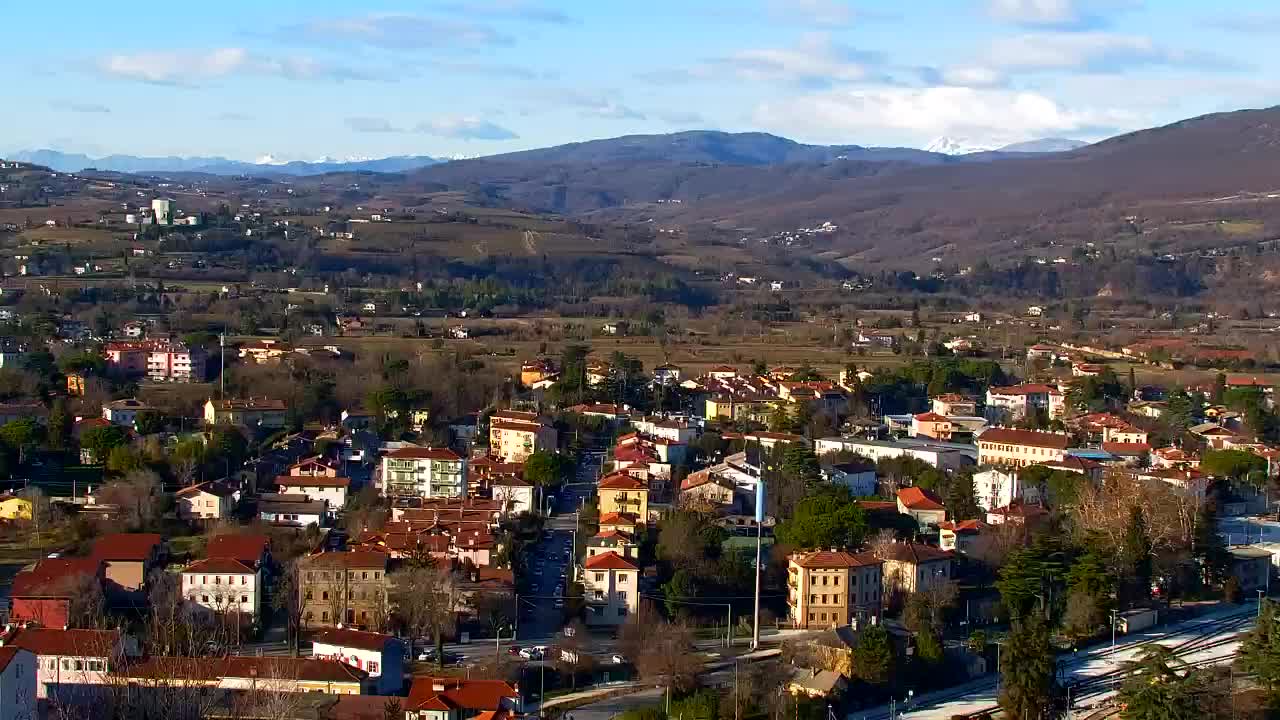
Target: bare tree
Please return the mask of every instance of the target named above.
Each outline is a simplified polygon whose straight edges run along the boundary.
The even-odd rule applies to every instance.
[[[300,580],[300,572],[297,558],[285,562],[278,574],[274,577],[271,597],[272,609],[285,613],[287,636],[294,655],[297,656],[299,633],[302,622],[313,600],[307,596],[308,590],[304,589]]]
[[[444,665],[444,637],[454,631],[459,601],[459,595],[453,575],[447,571],[434,568],[406,568],[392,575],[392,602],[399,620],[415,639],[429,634],[433,640],[440,665]]]
[[[619,646],[645,679],[659,683],[674,694],[696,688],[702,665],[694,653],[694,636],[692,630],[683,623],[670,624],[663,620],[655,620],[657,614],[654,610],[642,608],[641,612],[632,615],[619,631]]]
[[[575,619],[557,635],[554,645],[554,663],[562,675],[568,675],[571,679],[572,686],[576,691],[576,683],[579,675],[585,672],[590,672],[595,666],[594,658],[587,651],[587,628],[581,620]]]
[[[162,510],[161,498],[162,494],[161,478],[155,472],[148,470],[136,470],[129,472],[123,479],[106,484],[98,492],[101,502],[119,507],[122,521],[127,528],[135,530],[143,530],[154,527],[160,517]]]

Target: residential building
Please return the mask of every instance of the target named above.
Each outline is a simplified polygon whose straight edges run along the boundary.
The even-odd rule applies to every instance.
[[[549,360],[541,359],[522,362],[520,378],[521,385],[527,387],[531,387],[535,384],[547,379],[555,376],[556,372],[553,364]]]
[[[636,514],[628,513],[613,512],[601,514],[599,522],[599,533],[612,531],[624,532],[633,537],[645,528],[645,523],[637,518]]]
[[[19,520],[31,520],[33,516],[32,511],[32,501],[28,498],[10,494],[0,495],[0,520],[14,521]]]
[[[1049,419],[1057,419],[1062,417],[1065,407],[1063,393],[1054,387],[1041,384],[1023,384],[1018,386],[1000,387],[991,387],[986,393],[986,409],[987,419],[992,422],[1014,422],[1024,419],[1030,413],[1043,410]]]
[[[265,493],[259,496],[257,504],[258,516],[265,523],[280,526],[304,528],[314,524],[318,527],[324,527],[330,514],[327,504],[324,500],[311,501],[305,495]]]
[[[917,459],[943,471],[956,471],[974,464],[977,454],[971,445],[935,442],[911,438],[888,441],[880,440],[869,440],[858,437],[831,437],[817,440],[814,444],[815,453],[820,456],[844,450],[864,456],[875,462],[888,458],[909,457]]]
[[[217,534],[210,538],[207,544],[205,553],[208,558],[222,558],[236,560],[252,568],[265,569],[271,565],[270,540],[268,535],[252,533],[234,533],[230,534]]]
[[[178,516],[185,520],[211,521],[229,518],[235,504],[233,491],[223,484],[210,481],[186,487],[174,493],[175,507]]]
[[[883,573],[883,582],[886,595],[901,593],[908,594],[927,591],[935,587],[952,581],[954,576],[952,568],[954,553],[930,546],[911,542],[889,544],[877,549],[876,554],[884,562]]]
[[[390,497],[457,498],[466,497],[468,493],[467,478],[467,460],[450,449],[441,448],[404,447],[385,454],[382,459],[381,478],[383,493]]]
[[[328,477],[335,478],[340,476],[337,464],[327,458],[315,456],[300,461],[290,466],[287,474],[292,477]]]
[[[837,672],[815,668],[794,668],[785,686],[788,693],[795,697],[804,697],[814,700],[828,699],[837,700],[848,690],[848,681],[843,675]]]
[[[27,649],[3,645],[0,649],[0,714],[0,720],[33,720],[38,717],[37,706],[38,685],[37,680],[37,657]]]
[[[0,403],[0,426],[19,420],[35,420],[39,425],[46,426],[48,422],[48,408],[39,403],[26,403],[16,402],[14,403]]]
[[[1248,545],[1228,547],[1231,558],[1231,576],[1237,580],[1240,592],[1246,597],[1259,592],[1269,595],[1270,579],[1272,572],[1272,557],[1269,551]]]
[[[302,495],[312,502],[322,501],[326,503],[331,514],[344,508],[350,484],[350,478],[322,475],[286,475],[275,478],[280,494]]]
[[[966,555],[983,552],[991,540],[991,526],[980,520],[972,519],[959,522],[944,522],[939,524],[939,548],[944,551],[953,551]]]
[[[404,706],[406,720],[505,720],[517,716],[521,710],[521,697],[516,688],[501,680],[477,680],[452,677],[415,676]]]
[[[35,697],[41,700],[74,705],[100,697],[101,690],[110,682],[108,674],[126,654],[125,638],[119,630],[58,629],[32,627],[18,629],[5,637],[3,648],[19,648],[29,652],[34,656]]]
[[[985,430],[978,437],[978,464],[1011,467],[1024,467],[1030,465],[1065,460],[1066,452],[1071,443],[1071,436],[1065,433],[1025,430],[997,427]]]
[[[613,552],[626,559],[637,561],[639,556],[639,545],[632,534],[614,529],[600,532],[586,541],[586,557],[590,558],[603,553]]]
[[[229,424],[250,428],[279,429],[286,426],[287,407],[285,401],[272,399],[251,397],[246,399],[237,399],[207,400],[204,407],[204,420],[207,425]]]
[[[1048,512],[1042,506],[1021,501],[1015,501],[1009,505],[989,510],[986,515],[986,523],[993,525],[1011,523],[1026,526],[1035,525],[1048,516]]]
[[[732,509],[736,504],[736,486],[732,481],[715,473],[711,467],[690,474],[681,482],[678,500],[681,507],[703,509]]]
[[[327,552],[299,559],[299,589],[303,620],[306,626],[318,627],[342,625],[356,628],[380,626],[390,610],[387,598],[388,584],[387,573],[389,558],[386,553],[365,551]]]
[[[499,502],[504,511],[509,514],[516,514],[532,512],[536,509],[535,496],[535,487],[521,477],[514,475],[494,476],[490,483],[493,499]]]
[[[167,549],[161,535],[152,533],[117,533],[99,537],[94,544],[91,557],[104,562],[106,588],[134,592],[145,590],[149,571],[162,566],[167,556]]]
[[[649,489],[648,484],[625,473],[620,472],[611,474],[599,480],[597,488],[599,511],[602,516],[614,513],[628,513],[637,517],[640,522],[647,522]]]
[[[946,517],[946,509],[941,499],[935,494],[930,491],[917,487],[907,487],[899,490],[897,494],[897,502],[899,513],[909,515],[914,519],[922,530],[942,524]]]
[[[912,416],[910,435],[917,438],[925,438],[943,441],[951,441],[953,427],[950,418],[934,412],[919,413]]]
[[[820,550],[792,555],[788,559],[788,604],[793,628],[812,629],[848,625],[853,618],[861,614],[878,615],[882,601],[882,573],[883,561],[869,552],[855,553],[833,550]]]
[[[110,342],[106,344],[105,353],[108,365],[127,375],[144,377],[154,382],[203,382],[206,377],[207,355],[204,349],[166,340],[142,340],[138,341]]]
[[[19,572],[14,577],[10,590],[10,608],[9,619],[14,622],[33,622],[49,628],[67,628],[72,622],[72,606],[77,598],[92,590],[102,588],[104,577],[104,562],[95,558],[48,558],[39,561],[32,569]]]
[[[973,480],[975,497],[979,506],[987,510],[1004,507],[1018,501],[1038,502],[1040,497],[1039,488],[1033,487],[1025,487],[1021,481],[1018,470],[999,467],[993,467],[974,473]]]
[[[639,567],[632,561],[615,552],[609,551],[590,556],[583,562],[583,576],[584,598],[587,607],[586,624],[593,626],[616,626],[624,624],[628,617],[637,611],[639,603]]]
[[[508,463],[516,462],[523,463],[528,456],[538,451],[555,451],[558,446],[557,430],[535,413],[510,410],[501,410],[494,413],[490,419],[489,452],[493,455]]]
[[[676,385],[680,383],[682,378],[682,370],[680,366],[668,363],[656,366],[653,370],[653,377],[655,384],[664,385]]]
[[[381,695],[397,695],[403,689],[405,648],[402,639],[392,636],[343,628],[321,630],[312,637],[312,656],[321,659],[332,659],[364,671],[368,674],[376,692]]]
[[[114,424],[134,428],[138,414],[155,410],[152,407],[134,398],[128,398],[109,402],[103,405],[103,418]]]
[[[217,658],[197,657],[151,656],[140,662],[130,664],[117,673],[120,682],[145,686],[169,682],[184,688],[206,687],[227,690],[256,690],[273,692],[320,693],[339,695],[362,695],[369,684],[368,673],[335,660],[315,658],[297,658],[278,656],[233,656]]]
[[[862,497],[875,495],[878,487],[877,468],[874,462],[864,459],[830,465],[823,468],[823,474],[830,483],[845,487],[856,497]]]
[[[182,593],[187,612],[194,614],[207,614],[223,618],[231,618],[245,624],[256,622],[259,618],[264,591],[261,570],[237,560],[225,558],[209,558],[193,562],[180,572]]]

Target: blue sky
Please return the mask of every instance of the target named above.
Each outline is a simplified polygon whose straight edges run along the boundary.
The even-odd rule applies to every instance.
[[[809,142],[920,146],[943,134],[983,146],[1051,136],[1093,139],[1213,111],[1280,104],[1280,9],[1267,2],[1204,3],[1187,0],[646,0],[476,0],[341,2],[337,0],[223,0],[217,3],[135,1],[127,6],[96,0],[5,3],[4,26],[46,30],[5,34],[7,65],[0,151],[48,147],[77,152],[299,159],[415,154],[469,156],[628,134],[697,129],[762,130]]]

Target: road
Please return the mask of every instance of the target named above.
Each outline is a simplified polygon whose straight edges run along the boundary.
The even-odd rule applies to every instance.
[[[1077,711],[1103,701],[1113,693],[1112,683],[1125,663],[1137,658],[1141,647],[1154,642],[1174,648],[1186,660],[1199,662],[1230,657],[1239,641],[1238,636],[1252,628],[1256,610],[1248,606],[1230,606],[1188,621],[1121,638],[1115,649],[1104,643],[1069,656],[1059,656],[1059,666],[1066,682],[1078,688],[1079,695],[1073,695],[1073,706]],[[909,706],[899,703],[897,707],[898,718],[934,718],[973,714],[996,707],[998,694],[996,678],[989,676],[959,686],[924,694],[913,699]],[[849,720],[890,720],[889,707],[883,706],[849,715]]]

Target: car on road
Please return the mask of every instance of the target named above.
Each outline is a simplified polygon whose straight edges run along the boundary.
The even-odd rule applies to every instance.
[[[528,661],[541,660],[543,657],[543,652],[536,647],[521,648],[518,654],[521,658]]]
[[[554,609],[563,609],[565,604],[563,598],[557,598],[554,602]]]
[[[626,664],[626,658],[619,654],[613,654],[611,657],[611,662],[617,665]]]

